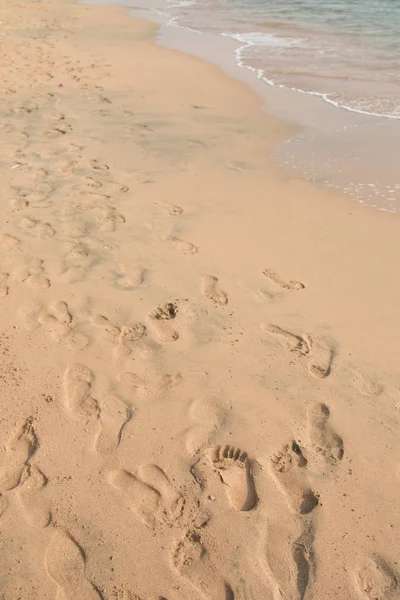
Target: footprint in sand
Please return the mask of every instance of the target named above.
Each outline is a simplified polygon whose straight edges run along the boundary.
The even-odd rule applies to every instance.
[[[179,338],[179,334],[171,325],[170,321],[176,318],[177,312],[177,305],[173,303],[166,303],[165,305],[155,308],[149,315],[149,320],[161,341],[166,342],[174,342]]]
[[[207,275],[202,278],[201,283],[201,290],[204,296],[205,296],[214,303],[220,305],[226,305],[228,302],[228,298],[226,293],[219,288],[218,278],[212,275]]]
[[[93,317],[92,321],[101,331],[104,338],[114,346],[114,354],[119,357],[125,357],[130,355],[135,343],[143,337],[146,333],[146,328],[142,323],[138,322],[127,325],[118,326],[110,322],[110,320],[105,315],[99,314]]]
[[[15,269],[12,274],[15,280],[21,283],[26,283],[34,288],[47,289],[51,285],[50,281],[44,274],[43,260],[36,258],[31,258],[24,264],[22,264]]]
[[[234,600],[234,595],[231,588],[227,582],[221,577],[202,543],[198,533],[189,531],[182,540],[177,543],[172,549],[171,556],[171,562],[174,569],[183,577],[187,579],[204,600]]]
[[[159,202],[155,202],[155,203],[164,207],[170,216],[178,216],[182,215],[184,211],[183,208],[177,205]]]
[[[5,450],[0,457],[0,492],[8,491],[19,485],[26,466],[38,447],[38,441],[32,425],[32,419],[28,419],[23,424],[16,427],[7,440],[5,446]]]
[[[185,502],[181,494],[175,490],[170,481],[162,469],[156,465],[148,464],[150,465],[141,466],[135,474],[122,470],[113,471],[109,476],[109,483],[115,488],[121,491],[124,498],[133,512],[148,526],[152,528],[156,526],[157,521],[171,525],[176,523],[180,517],[184,508]]]
[[[52,238],[55,234],[54,230],[50,224],[41,222],[30,218],[25,216],[19,223],[20,227],[26,230],[31,232],[42,239],[47,239]]]
[[[9,291],[8,280],[9,282],[9,273],[4,272],[0,272],[0,297],[4,297],[8,295]]]
[[[318,496],[311,489],[308,484],[305,469],[307,462],[300,448],[296,442],[292,441],[290,445],[286,445],[276,454],[271,457],[270,466],[270,471],[279,488],[283,493],[291,510],[296,513],[307,514],[311,512],[318,504]]]
[[[25,517],[27,521],[32,527],[43,528],[51,524],[52,516],[50,508],[50,504],[47,498],[46,489],[48,481],[45,475],[36,467],[28,465],[26,469],[26,476],[23,482],[19,487],[18,492],[18,498],[22,508]]]
[[[194,255],[198,253],[199,249],[198,247],[191,243],[174,236],[169,236],[167,239],[172,242],[180,253],[184,255],[188,255],[189,254]]]
[[[144,377],[132,372],[121,372],[117,377],[118,381],[120,381],[123,386],[125,386],[131,390],[138,393],[143,397],[149,394],[153,394],[161,391],[165,391],[180,384],[183,379],[181,373],[177,372],[172,374],[167,373],[162,375],[156,374]]]
[[[264,269],[263,273],[272,283],[283,289],[292,290],[300,290],[305,288],[305,285],[299,281],[293,280],[289,281],[285,281],[279,277],[279,275],[274,271],[270,269]]]
[[[61,530],[57,530],[50,542],[46,550],[45,559],[45,567],[47,573],[57,586],[57,598],[68,600],[103,600],[103,596],[94,584],[88,580],[85,573],[87,558],[83,549],[75,539],[68,533]]]
[[[100,453],[104,455],[109,455],[118,448],[121,442],[124,428],[132,417],[132,409],[126,407],[124,403],[114,394],[110,394],[107,398],[105,402],[101,404],[100,409],[100,418],[99,418],[101,429],[95,440],[95,449]]]
[[[318,403],[308,410],[308,419],[309,437],[314,449],[315,453],[323,459],[327,464],[335,465],[342,460],[344,453],[344,446],[342,438],[336,434],[329,424],[330,410],[324,403]]]
[[[126,222],[125,218],[122,214],[118,213],[114,207],[107,206],[102,208],[98,220],[100,227],[101,231],[108,232],[112,232],[116,231],[118,224],[122,224]]]
[[[303,600],[310,597],[308,593],[313,583],[315,576],[315,560],[313,546],[315,537],[313,523],[294,520],[284,519],[272,524],[269,522],[265,546],[262,550],[260,561],[264,568],[265,574],[273,591],[273,598],[289,600]]]
[[[364,564],[358,569],[354,575],[355,587],[361,598],[368,600],[398,600],[400,592],[400,577],[388,563],[386,560],[379,556],[374,556],[373,558],[366,560]]]
[[[217,446],[210,452],[210,459],[213,465],[217,470],[222,483],[227,486],[227,495],[230,503],[233,508],[240,511],[248,511],[253,509],[257,502],[257,498],[251,468],[250,462],[246,453],[239,449],[229,445]]]
[[[73,364],[66,369],[63,379],[64,393],[64,397],[63,404],[71,413],[86,416],[94,416],[98,417],[99,413],[99,407],[97,401],[91,396],[92,387],[95,378],[93,373],[90,369],[83,365]]]
[[[203,449],[210,446],[214,443],[216,436],[220,433],[221,429],[225,422],[227,417],[227,412],[225,408],[215,402],[206,400],[196,400],[192,401],[189,407],[189,415],[195,424],[186,431],[185,440],[186,447],[190,456],[195,456]]]
[[[2,237],[2,241],[1,242],[3,247],[8,250],[14,250],[19,249],[21,245],[21,241],[17,238],[13,236],[8,234],[4,234]]]
[[[75,330],[75,324],[69,308],[66,302],[62,301],[58,301],[49,305],[46,310],[40,310],[38,317],[38,321],[46,330],[58,343],[66,345],[72,348],[83,349],[88,345],[89,341],[87,337]]]
[[[139,267],[131,269],[124,267],[126,266],[120,265],[120,273],[117,273],[115,281],[117,287],[128,290],[135,288],[142,284],[145,280],[146,273],[145,269]]]
[[[262,330],[270,335],[277,336],[285,345],[290,351],[302,356],[307,356],[308,360],[308,371],[316,378],[326,378],[330,373],[333,356],[333,352],[332,348],[325,340],[321,338],[313,340],[308,336],[302,336],[294,334],[274,324],[262,324]]]

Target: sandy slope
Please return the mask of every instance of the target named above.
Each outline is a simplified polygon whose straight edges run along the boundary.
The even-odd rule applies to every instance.
[[[153,26],[126,17],[122,11],[70,5],[59,0],[11,3],[1,0],[1,189],[0,436],[0,597],[5,600],[29,599],[88,600],[100,599],[315,600],[396,599],[400,597],[399,532],[399,285],[396,266],[399,253],[398,218],[363,208],[282,173],[268,162],[268,148],[287,128],[263,115],[256,97],[240,84],[225,77],[215,67],[153,45]]]

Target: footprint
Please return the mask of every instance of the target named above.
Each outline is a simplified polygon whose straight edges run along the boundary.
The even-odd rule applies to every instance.
[[[171,556],[171,561],[172,565],[180,575],[187,579],[204,600],[234,600],[234,595],[229,585],[221,576],[214,565],[201,541],[200,536],[195,532],[189,531],[181,541],[172,549]]]
[[[49,503],[46,498],[46,488],[48,481],[44,474],[36,467],[28,465],[25,481],[20,486],[18,492],[18,498],[23,509],[24,515],[29,524],[34,527],[43,528],[49,525],[52,519]]]
[[[146,328],[141,322],[136,322],[129,325],[124,325],[120,327],[111,323],[105,315],[98,314],[93,317],[93,323],[101,329],[104,336],[109,342],[115,346],[115,354],[120,357],[129,356],[133,348],[133,344],[142,338],[146,333]]]
[[[106,455],[110,454],[117,449],[120,444],[122,438],[123,430],[126,425],[130,420],[132,416],[132,410],[126,407],[120,399],[115,395],[111,394],[101,406],[99,419],[101,426],[101,430],[96,439],[95,444],[95,449],[100,453]]]
[[[65,600],[103,600],[103,596],[94,584],[87,579],[85,574],[87,558],[83,549],[73,537],[68,533],[61,530],[57,530],[50,542],[46,550],[45,559],[45,567],[48,575],[56,584],[58,588],[57,598]]]
[[[169,236],[167,239],[172,242],[176,247],[180,253],[186,255],[191,254],[193,255],[198,253],[199,248],[193,244],[189,242],[187,242],[177,237],[173,236]]]
[[[129,270],[122,266],[120,266],[122,274],[118,275],[116,281],[117,286],[123,289],[132,289],[139,286],[144,282],[146,273],[144,269],[140,268],[133,269]]]
[[[293,280],[287,282],[281,279],[278,274],[274,271],[270,269],[264,269],[263,273],[270,281],[279,287],[283,289],[292,290],[300,290],[305,288],[305,285],[299,281]]]
[[[300,536],[298,530],[299,523],[288,520],[271,525],[269,525],[266,546],[263,551],[263,555],[261,559],[264,564],[266,575],[273,590],[273,599],[302,600],[309,597],[308,592],[314,580],[315,570],[315,561],[313,548],[314,538],[314,530],[312,524],[302,522]]]
[[[193,400],[189,408],[189,414],[196,424],[187,430],[185,443],[188,451],[191,456],[197,455],[203,449],[212,445],[226,420],[226,411],[223,407],[219,406],[214,402],[203,400]]]
[[[47,310],[42,310],[38,317],[39,323],[44,326],[47,331],[58,343],[67,345],[72,348],[84,349],[88,345],[89,341],[85,336],[74,329],[73,317],[66,302],[62,301],[58,301],[49,305]]]
[[[322,457],[324,461],[332,465],[335,465],[342,460],[344,453],[344,447],[342,438],[333,431],[329,424],[330,410],[324,403],[318,403],[309,410],[308,415],[309,437],[314,449],[318,456]]]
[[[255,507],[257,499],[251,468],[250,462],[246,453],[239,449],[229,445],[217,446],[212,450],[210,458],[211,462],[218,471],[219,476],[223,484],[227,486],[227,493],[231,506],[235,509],[241,511],[249,511]]]
[[[400,586],[400,581],[399,576],[381,556],[374,556],[374,558],[369,559],[359,568],[355,574],[355,581],[356,589],[362,598],[369,600],[396,600],[399,598]]]
[[[118,382],[134,391],[138,391],[143,395],[156,392],[163,391],[180,384],[183,379],[181,373],[177,372],[172,374],[164,374],[160,375],[156,374],[148,377],[142,377],[132,372],[122,372],[117,376]]]
[[[140,519],[144,523],[151,528],[154,528],[156,524],[156,516],[160,500],[160,494],[155,490],[142,482],[130,472],[123,470],[119,470],[111,473],[109,477],[109,482],[111,486],[121,491],[131,509]]]
[[[173,303],[166,303],[165,305],[155,308],[149,315],[149,319],[156,331],[161,341],[166,342],[174,342],[179,338],[179,334],[171,325],[169,321],[175,319],[177,312],[177,305]]]
[[[270,335],[278,336],[284,343],[289,350],[301,356],[308,356],[309,361],[308,368],[310,374],[317,378],[325,378],[330,374],[333,355],[333,349],[325,340],[321,338],[313,340],[308,336],[302,336],[294,334],[274,324],[262,324],[262,330]]]
[[[4,234],[2,238],[2,246],[8,250],[14,250],[20,248],[21,245],[21,241],[17,238],[13,236],[8,234]]]
[[[5,445],[5,451],[0,457],[0,492],[8,491],[16,487],[20,482],[26,465],[38,447],[38,441],[32,425],[32,419],[27,419],[22,426],[17,426],[8,439]]]
[[[274,324],[262,324],[262,330],[267,333],[274,336],[278,336],[281,341],[283,341],[287,348],[292,352],[297,353],[301,355],[305,355],[309,354],[310,350],[310,345],[308,340],[306,337],[302,337],[292,333]]]
[[[139,467],[136,474],[145,484],[154,489],[160,494],[161,500],[158,514],[158,518],[167,523],[174,524],[179,518],[183,511],[185,503],[183,496],[175,490],[169,479],[163,470],[155,464],[148,464]]]
[[[174,216],[179,216],[183,214],[184,210],[179,206],[178,205],[165,203],[155,202],[155,203],[164,207],[167,211],[169,215]]]
[[[330,374],[333,355],[333,349],[324,339],[320,338],[318,339],[313,339],[310,343],[310,349],[311,349],[308,367],[309,372],[316,378],[325,378]]]
[[[139,467],[138,471],[134,474],[124,470],[118,470],[111,473],[109,479],[110,484],[121,491],[127,502],[130,507],[147,526],[154,528],[157,521],[171,525],[176,524],[181,516],[184,509],[185,503],[183,496],[175,490],[170,481],[163,470],[156,465],[149,464]]]
[[[63,380],[64,390],[64,406],[73,413],[89,416],[95,415],[99,416],[99,409],[97,401],[91,396],[91,389],[95,378],[93,373],[90,369],[83,365],[73,364],[66,369]]]
[[[36,258],[32,258],[26,263],[20,266],[13,271],[13,277],[16,281],[28,283],[30,286],[43,289],[50,287],[50,281],[44,274],[43,260]]]
[[[307,484],[307,478],[304,471],[307,461],[303,455],[301,449],[294,440],[290,445],[285,445],[280,452],[272,456],[270,463],[271,467],[270,471],[279,488],[285,496],[289,506],[293,512],[303,514],[309,514],[318,504],[318,497]]]
[[[126,222],[125,217],[117,212],[115,208],[111,207],[105,207],[101,210],[101,214],[99,218],[100,228],[102,231],[109,232],[114,232],[116,229],[118,224],[122,224]]]
[[[9,275],[8,273],[4,272],[0,272],[0,297],[4,297],[8,295],[9,289],[8,283]]]
[[[217,277],[211,275],[207,275],[202,278],[201,283],[201,289],[204,296],[205,296],[213,302],[220,305],[224,305],[228,303],[228,298],[226,293],[220,289]]]
[[[19,223],[20,227],[27,230],[33,231],[33,233],[42,239],[47,239],[51,238],[55,235],[55,231],[50,225],[50,224],[37,221],[28,217],[24,217],[26,218],[21,219]]]

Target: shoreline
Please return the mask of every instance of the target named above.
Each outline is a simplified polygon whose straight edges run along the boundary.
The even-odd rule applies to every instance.
[[[137,3],[131,10],[128,4],[123,7],[132,15],[158,24],[157,40],[162,46],[187,53],[217,65],[227,74],[244,82],[262,98],[266,113],[293,125],[292,135],[274,149],[273,156],[276,163],[290,173],[341,191],[358,202],[386,212],[398,212],[400,208],[400,182],[397,178],[397,168],[394,156],[397,137],[400,133],[400,123],[386,118],[354,112],[325,101],[320,97],[296,90],[269,84],[258,77],[257,73],[237,63],[236,53],[243,44],[226,36],[195,31],[176,24],[171,25],[165,17],[146,7],[137,8]],[[104,1],[87,3],[89,5],[118,5],[118,0]]]
[[[276,597],[333,600],[344,597],[355,600],[397,589],[399,578],[396,554],[400,539],[400,524],[397,506],[400,455],[398,447],[400,388],[398,360],[400,284],[392,274],[399,249],[398,216],[364,207],[340,193],[289,174],[274,163],[269,150],[292,127],[262,112],[262,99],[244,83],[228,76],[216,65],[155,43],[156,25],[127,15],[125,9],[46,0],[12,6],[1,0],[5,85],[2,95],[3,132],[0,165],[2,178],[0,324],[2,357],[0,387],[2,401],[0,479],[4,597],[52,600],[56,594],[87,600],[227,600],[272,600]]]

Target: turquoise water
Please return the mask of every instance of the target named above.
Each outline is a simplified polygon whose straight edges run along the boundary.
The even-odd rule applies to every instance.
[[[345,109],[361,113],[400,119],[400,0],[170,0],[165,0],[165,4],[158,3],[158,11],[168,15],[169,23],[199,31],[215,33],[231,37],[242,43],[236,52],[237,62],[241,65],[255,70],[258,76],[271,85],[277,85],[320,96],[324,100]]]

